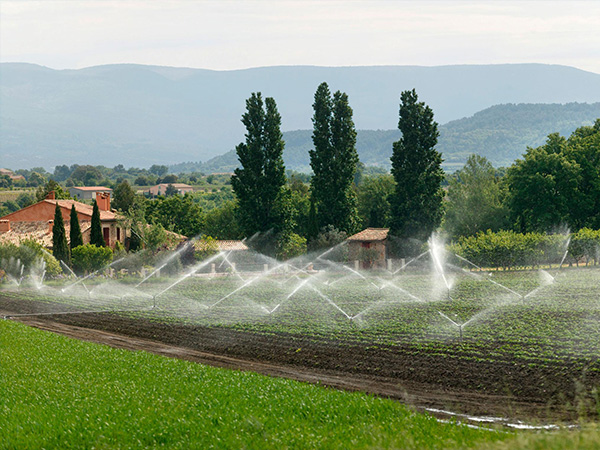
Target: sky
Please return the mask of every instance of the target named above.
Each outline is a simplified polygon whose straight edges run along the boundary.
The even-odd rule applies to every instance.
[[[462,64],[538,63],[567,65],[600,74],[600,1],[483,1],[439,0],[435,1],[263,0],[228,1],[158,0],[81,0],[59,1],[0,0],[0,62],[32,62],[56,69],[75,69],[104,64],[131,63],[224,70],[280,65],[355,66],[376,65],[415,65],[428,66]]]

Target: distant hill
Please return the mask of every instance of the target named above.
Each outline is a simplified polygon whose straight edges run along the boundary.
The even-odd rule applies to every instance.
[[[536,147],[543,144],[550,133],[557,132],[567,137],[578,127],[593,124],[595,120],[600,118],[600,102],[592,104],[570,103],[565,105],[555,104],[510,104],[493,106],[477,113],[471,117],[450,122],[440,127],[440,136],[437,148],[442,154],[444,159],[444,168],[448,171],[454,171],[463,165],[470,154],[476,153],[486,157],[497,167],[508,166],[525,152],[527,147]],[[392,143],[400,138],[400,130],[359,130],[357,136],[357,148],[360,159],[365,164],[385,167],[389,167],[392,150]],[[287,169],[310,172],[308,151],[312,148],[311,129],[283,133],[286,144],[284,156]],[[239,164],[234,150],[203,163],[192,163],[172,165],[172,171],[231,172]]]
[[[420,98],[434,110],[436,120],[442,124],[469,116],[494,105],[512,103],[541,103],[600,102],[600,75],[564,66],[533,64],[421,67],[407,66],[347,67],[314,67],[306,66],[270,67],[231,71],[223,71],[135,65],[109,65],[76,70],[55,70],[31,64],[1,63],[0,71],[0,165],[11,168],[52,167],[57,164],[99,164],[147,167],[153,164],[172,164],[183,161],[206,161],[230,150],[243,139],[244,130],[240,120],[250,93],[257,91],[276,99],[282,118],[282,129],[289,132],[289,150],[294,149],[293,140],[302,136],[291,131],[311,129],[313,95],[319,83],[326,80],[333,91],[340,89],[348,93],[357,128],[363,130],[393,130],[397,126],[400,91],[416,88]],[[384,152],[387,146],[377,132],[364,132],[364,139],[373,141],[368,147],[375,152]],[[393,132],[386,131],[388,137],[393,140]]]

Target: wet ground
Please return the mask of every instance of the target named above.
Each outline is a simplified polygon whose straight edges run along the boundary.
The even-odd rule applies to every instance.
[[[600,386],[600,376],[596,370],[588,372],[579,365],[560,360],[542,367],[534,367],[533,361],[492,361],[479,358],[457,358],[422,349],[416,351],[412,345],[375,346],[281,333],[261,334],[222,327],[208,327],[156,322],[151,320],[127,317],[116,313],[78,313],[74,308],[71,314],[51,314],[55,305],[4,297],[0,293],[0,315],[42,329],[79,339],[131,350],[141,350],[230,369],[249,370],[271,376],[284,377],[349,390],[357,390],[401,400],[419,409],[440,410],[479,416],[490,416],[525,420],[530,423],[570,422],[582,415],[592,418],[598,413],[598,406],[589,393],[594,386]],[[17,316],[32,313],[39,315]]]

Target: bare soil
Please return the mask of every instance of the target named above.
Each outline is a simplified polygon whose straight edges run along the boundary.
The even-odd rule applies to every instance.
[[[597,417],[598,407],[590,393],[594,387],[600,387],[600,377],[597,371],[587,372],[579,365],[559,360],[552,364],[534,367],[527,362],[478,360],[435,354],[426,350],[415,351],[410,345],[386,347],[319,339],[282,333],[268,335],[219,327],[208,327],[156,322],[145,319],[135,319],[114,313],[88,313],[52,314],[54,305],[0,296],[0,315],[45,330],[88,341],[130,350],[140,350],[224,368],[252,371],[271,376],[282,377],[349,390],[360,391],[400,400],[420,409],[432,408],[479,416],[495,416],[539,422],[572,421],[583,415],[589,418]],[[40,315],[17,316],[32,313]]]

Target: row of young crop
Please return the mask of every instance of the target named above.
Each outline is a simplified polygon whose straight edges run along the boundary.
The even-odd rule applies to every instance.
[[[462,238],[451,246],[452,251],[479,266],[509,269],[557,265],[562,262],[569,265],[576,264],[597,264],[600,246],[600,230],[595,230],[584,228],[575,233],[567,234],[555,234],[534,232],[528,233],[518,233],[513,231],[481,232],[476,235]]]

